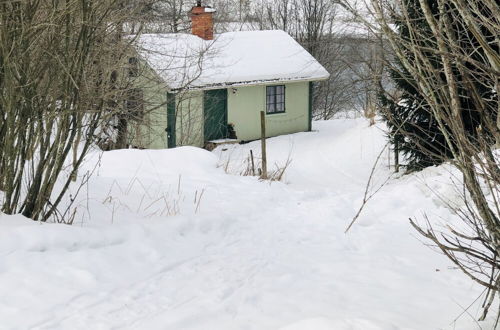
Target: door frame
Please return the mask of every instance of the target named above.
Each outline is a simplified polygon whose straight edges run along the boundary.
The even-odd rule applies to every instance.
[[[204,122],[203,129],[204,139],[205,143],[212,139],[208,139],[207,136],[209,133],[207,130],[207,99],[208,99],[207,95],[212,92],[218,91],[221,92],[222,90],[224,99],[223,100],[224,113],[223,124],[224,122],[223,135],[225,135],[221,138],[226,138],[228,133],[227,125],[228,123],[228,92],[227,88],[222,88],[224,89],[218,89],[204,90],[203,93],[203,112]]]
[[[168,92],[167,95],[167,126],[165,130],[167,135],[167,148],[176,148],[176,94]]]

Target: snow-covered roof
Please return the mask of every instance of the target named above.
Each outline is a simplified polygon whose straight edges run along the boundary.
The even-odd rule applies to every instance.
[[[257,85],[271,82],[292,81],[310,81],[327,79],[329,74],[309,53],[284,31],[274,30],[267,31],[247,31],[229,32],[216,35],[214,40],[210,41],[204,40],[194,35],[186,34],[143,34],[137,40],[137,47],[139,54],[158,75],[170,89],[175,90],[184,88],[197,89],[206,89],[227,86]]]

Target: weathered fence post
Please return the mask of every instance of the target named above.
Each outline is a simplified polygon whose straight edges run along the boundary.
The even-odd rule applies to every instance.
[[[395,139],[394,148],[395,166],[395,172],[398,173],[399,171],[400,164],[399,163],[399,142],[397,138]]]
[[[251,165],[252,171],[252,175],[255,176],[255,170],[254,159],[253,152],[254,151],[250,150]]]
[[[265,115],[264,111],[260,111],[261,123],[261,144],[262,164],[262,171],[261,178],[263,179],[267,179],[267,166],[266,145],[266,134],[265,119]]]

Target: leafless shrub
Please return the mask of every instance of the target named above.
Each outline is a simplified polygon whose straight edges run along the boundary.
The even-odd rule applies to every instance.
[[[230,154],[223,162],[219,164],[219,167],[222,167],[226,173],[234,173],[243,176],[249,176],[262,177],[262,170],[261,172],[262,165],[262,160],[259,156],[254,156],[253,153],[249,153],[248,156],[242,159],[238,160],[233,159]],[[292,161],[290,153],[287,158],[284,162],[280,163],[276,162],[274,165],[274,169],[268,172],[267,180],[272,181],[283,181],[285,173]]]
[[[116,180],[112,183],[106,196],[102,201],[102,204],[110,206],[112,215],[111,222],[114,222],[115,212],[118,210],[123,209],[147,219],[153,217],[169,217],[181,214],[183,210],[182,206],[190,206],[188,196],[182,189],[182,178],[180,175],[176,185],[170,185],[167,187],[155,187],[151,184],[146,186],[143,181],[137,177],[133,177],[125,186],[120,185]],[[199,213],[205,191],[203,187],[201,190],[195,190],[193,198],[192,209],[194,213]],[[135,198],[140,194],[140,199]],[[189,211],[189,207],[188,210],[184,209],[184,212]],[[130,197],[133,197],[132,202]]]
[[[275,169],[269,174],[268,175],[268,179],[271,181],[282,181],[284,177],[285,172],[291,163],[292,161],[290,157],[288,157],[284,164],[281,164],[275,163]]]
[[[113,0],[87,1],[43,1],[3,1],[0,6],[0,128],[0,188],[4,193],[1,210],[6,213],[21,213],[29,218],[45,221],[61,212],[57,210],[69,188],[70,183],[76,179],[78,169],[84,158],[96,141],[94,137],[98,131],[117,111],[121,111],[126,90],[120,87],[125,77],[121,74],[129,43],[120,38],[125,17],[131,14],[125,7]],[[72,163],[70,173],[65,177],[64,169],[70,159]]]
[[[425,217],[426,226],[420,226],[414,219],[410,220],[417,231],[434,244],[462,271],[487,291],[483,306],[483,314],[480,319],[484,319],[500,290],[500,211],[498,202],[500,195],[500,174],[497,149],[500,145],[500,104],[498,99],[500,94],[500,58],[498,42],[500,27],[498,2],[491,0],[457,0],[415,1],[401,0],[390,2],[379,0],[371,0],[368,10],[372,14],[369,19],[358,13],[357,17],[368,26],[381,34],[390,46],[401,66],[391,68],[413,87],[427,107],[432,120],[436,121],[439,131],[444,137],[450,156],[439,154],[425,147],[427,141],[419,140],[410,132],[401,130],[400,134],[405,138],[416,139],[416,147],[434,157],[443,157],[441,161],[448,161],[462,174],[462,206],[456,210],[461,223],[438,229],[431,219]],[[409,33],[405,38],[396,32],[393,25],[396,20]],[[343,6],[357,13],[348,1],[343,1]],[[469,115],[478,119],[466,124]]]

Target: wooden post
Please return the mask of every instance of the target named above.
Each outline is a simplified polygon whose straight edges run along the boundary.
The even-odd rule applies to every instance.
[[[250,150],[251,163],[252,169],[252,175],[255,176],[255,170],[254,159],[253,152],[254,151]]]
[[[399,171],[399,142],[396,136],[394,147],[395,166],[395,172],[398,173]]]
[[[262,164],[262,171],[261,178],[263,179],[267,179],[267,166],[266,145],[266,134],[265,119],[265,115],[264,111],[260,111],[261,123],[261,144]]]

